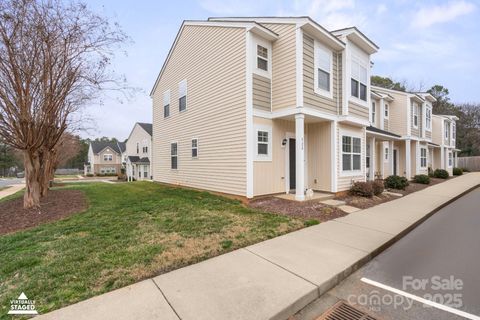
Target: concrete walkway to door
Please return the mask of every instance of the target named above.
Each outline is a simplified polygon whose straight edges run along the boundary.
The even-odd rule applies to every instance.
[[[180,269],[135,284],[64,308],[39,317],[37,319],[177,319],[190,320],[209,319],[286,319],[317,298],[375,255],[398,239],[434,212],[480,184],[480,173],[470,173],[395,200],[330,221],[241,249]]]

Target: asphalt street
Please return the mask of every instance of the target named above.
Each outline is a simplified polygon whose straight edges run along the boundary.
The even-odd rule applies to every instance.
[[[24,183],[25,181],[25,179],[14,178],[10,178],[6,179],[0,178],[0,187],[3,187],[11,185],[20,184]]]
[[[439,211],[407,235],[335,287],[310,306],[297,319],[314,319],[339,300],[344,300],[380,319],[480,319],[480,188],[477,188]]]

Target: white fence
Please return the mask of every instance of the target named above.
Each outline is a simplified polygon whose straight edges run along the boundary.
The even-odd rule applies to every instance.
[[[466,168],[471,171],[480,171],[480,156],[473,156],[471,157],[459,157],[458,160],[458,167],[462,168]]]

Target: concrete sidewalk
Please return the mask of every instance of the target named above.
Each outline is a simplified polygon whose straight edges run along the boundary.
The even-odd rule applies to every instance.
[[[363,264],[441,207],[480,184],[480,173],[471,173],[372,208],[356,212],[350,215],[269,240],[193,265],[93,298],[39,317],[39,319],[244,319],[286,319],[328,290]]]
[[[8,186],[8,188],[1,191],[0,192],[0,199],[4,198],[13,194],[25,188],[25,184],[18,184],[14,185]]]

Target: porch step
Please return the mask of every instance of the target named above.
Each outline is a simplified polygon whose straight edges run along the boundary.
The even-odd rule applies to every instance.
[[[320,203],[331,206],[341,206],[346,205],[346,202],[344,201],[336,200],[332,199],[328,199],[328,200],[321,201]]]

